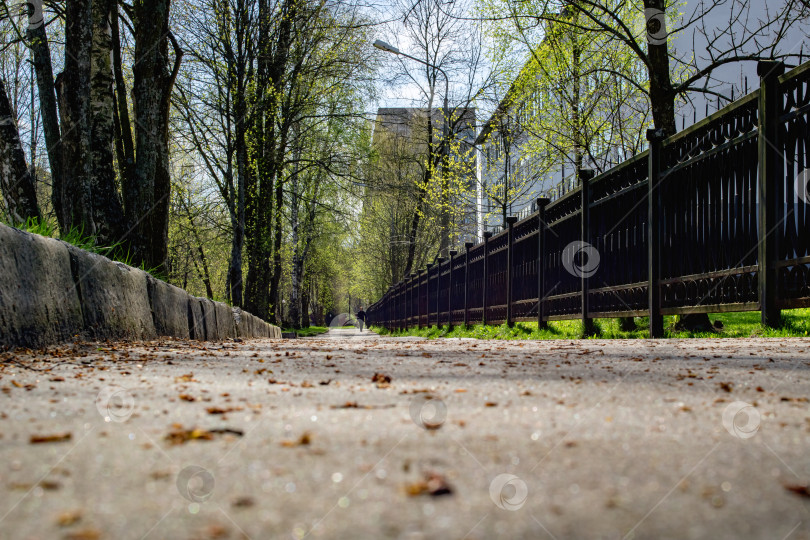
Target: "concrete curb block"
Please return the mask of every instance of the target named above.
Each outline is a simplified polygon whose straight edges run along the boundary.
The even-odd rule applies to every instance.
[[[40,347],[52,343],[66,341],[83,330],[82,312],[78,294],[71,272],[70,256],[64,244],[56,240],[26,233],[0,224],[0,346]]]
[[[84,333],[94,339],[154,339],[157,335],[154,324],[147,288],[147,273],[120,263],[116,263],[102,256],[85,251],[68,244],[64,244],[69,252],[73,281],[76,285],[82,309]]]
[[[236,325],[232,308],[223,303],[215,302],[215,307],[217,326],[217,333],[222,339],[237,338]]]
[[[189,295],[181,289],[149,276],[147,280],[150,303],[154,322],[157,333],[162,336],[169,336],[181,339],[190,339],[189,327],[188,300]]]
[[[188,304],[188,318],[189,334],[191,339],[203,341],[207,341],[207,331],[202,306],[199,298],[189,295],[187,300]]]
[[[60,241],[32,234],[0,224],[0,347],[26,347],[35,348],[67,341],[76,336],[92,339],[151,339],[162,337],[215,341],[233,338],[280,337],[280,330],[249,313],[206,298],[196,298],[181,289],[157,279],[142,271],[83,250]]]

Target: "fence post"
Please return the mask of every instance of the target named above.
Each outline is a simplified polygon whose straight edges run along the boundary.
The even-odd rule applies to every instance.
[[[780,121],[782,96],[779,86],[779,76],[785,72],[785,66],[782,62],[768,61],[760,61],[756,68],[761,80],[759,99],[758,142],[759,161],[758,220],[759,235],[758,250],[758,283],[761,312],[761,323],[767,327],[777,327],[781,325],[781,311],[778,304],[778,279],[777,270],[774,266],[777,260],[778,252],[776,229],[782,209],[783,166],[782,147],[780,139]]]
[[[440,325],[441,321],[440,300],[441,302],[441,282],[442,264],[447,260],[443,257],[437,257],[437,278],[436,291],[437,295],[436,302],[436,323],[437,329]]]
[[[581,189],[581,234],[582,242],[587,245],[582,248],[589,246],[590,232],[590,187],[589,182],[595,175],[593,170],[589,169],[579,169],[578,173]],[[595,329],[593,321],[588,315],[590,310],[589,299],[589,285],[588,281],[590,277],[587,272],[581,272],[581,300],[583,331],[585,336],[590,336],[595,334]]]
[[[513,272],[514,256],[513,252],[514,236],[513,227],[518,219],[515,215],[506,217],[507,228],[507,265],[506,286],[507,292],[506,296],[507,308],[506,318],[508,327],[514,326],[512,307],[513,295],[512,287],[513,283]]]
[[[452,329],[453,296],[453,267],[454,259],[458,252],[457,250],[449,250],[450,260],[449,266],[448,289],[448,329]]]
[[[405,278],[405,296],[404,300],[405,308],[405,328],[411,328],[411,276],[409,273]]]
[[[663,217],[661,190],[661,157],[665,132],[660,129],[648,129],[646,135],[649,142],[648,167],[648,220],[647,227],[648,249],[648,290],[649,338],[662,338],[664,334],[660,284],[661,270],[661,258],[662,232],[661,221]]]
[[[469,310],[468,293],[470,285],[469,275],[470,249],[475,245],[471,242],[466,242],[465,245],[466,255],[465,262],[464,285],[464,326],[465,328],[469,326]]]
[[[401,330],[400,317],[400,305],[398,300],[399,294],[400,284],[398,283],[394,285],[394,291],[392,297],[392,305],[394,324],[396,329]]]
[[[482,304],[483,308],[482,321],[482,325],[487,325],[488,295],[488,267],[489,251],[488,247],[489,241],[492,235],[492,231],[486,231],[483,233],[484,239],[484,250],[483,273],[483,295]]]
[[[417,273],[417,328],[422,329],[422,318],[421,305],[422,285],[421,283],[423,270],[420,269]]]
[[[428,263],[427,266],[427,272],[426,287],[427,285],[426,294],[427,295],[426,302],[426,325],[429,329],[430,325],[430,312],[431,308],[430,301],[430,278],[431,270],[433,266],[433,263]]]
[[[537,198],[538,218],[538,244],[537,267],[538,291],[538,317],[537,321],[539,329],[548,327],[548,323],[545,317],[545,279],[544,262],[546,242],[546,233],[547,227],[545,211],[547,206],[550,202],[550,198]]]

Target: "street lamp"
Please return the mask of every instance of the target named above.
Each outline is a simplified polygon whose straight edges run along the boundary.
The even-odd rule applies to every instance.
[[[449,79],[445,71],[439,66],[412,56],[402,52],[397,48],[381,40],[376,40],[373,44],[374,47],[383,51],[402,56],[422,64],[439,72],[445,77],[445,90],[443,104],[443,125],[441,150],[442,160],[442,171],[444,176],[448,151],[447,147],[448,117],[449,111],[448,106],[449,84]],[[442,224],[443,228],[442,243],[445,244],[440,251],[445,251],[449,249],[449,218],[447,204],[442,210],[443,217]],[[428,112],[432,116],[432,109]]]

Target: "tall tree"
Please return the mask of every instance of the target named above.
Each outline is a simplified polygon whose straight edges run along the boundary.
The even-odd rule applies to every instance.
[[[131,243],[135,249],[136,260],[152,268],[161,269],[165,263],[167,252],[169,211],[171,184],[169,157],[169,116],[172,91],[184,53],[169,30],[170,0],[137,0],[133,3],[132,12],[135,42],[133,73],[134,79],[133,88],[135,135],[135,154],[134,179],[125,195],[127,218],[133,231]],[[170,58],[169,47],[170,40],[174,50],[174,61]]]
[[[0,188],[2,192],[6,213],[13,224],[18,225],[25,225],[29,219],[41,220],[42,216],[37,202],[35,186],[31,171],[26,165],[25,158],[17,127],[17,122],[12,110],[4,82],[0,79]]]

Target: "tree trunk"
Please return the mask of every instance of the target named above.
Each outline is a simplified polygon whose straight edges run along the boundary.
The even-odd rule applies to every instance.
[[[57,79],[57,90],[60,95],[60,105],[62,124],[62,164],[63,168],[62,209],[65,218],[62,233],[74,228],[80,228],[84,236],[95,236],[96,232],[92,214],[92,204],[90,196],[90,157],[92,145],[90,135],[90,86],[92,35],[92,0],[74,0],[65,5],[65,54],[64,71]]]
[[[24,153],[18,132],[16,119],[14,118],[4,82],[0,80],[0,185],[8,217],[13,225],[23,226],[29,218],[39,220],[43,219],[37,203],[35,186],[31,172],[26,165]]]
[[[60,126],[55,93],[55,84],[49,45],[47,35],[46,26],[42,24],[28,29],[27,37],[30,44],[33,65],[36,75],[40,111],[50,167],[52,186],[52,192],[51,199],[60,229],[64,230],[68,221],[63,211],[64,186],[63,178],[62,152]],[[29,4],[29,15],[34,8],[33,4]]]
[[[233,236],[229,274],[229,286],[233,305],[242,307],[243,301],[242,252],[244,244],[246,220],[245,212],[247,179],[251,172],[248,153],[247,126],[248,118],[246,73],[244,65],[240,62],[236,69],[236,94],[234,98],[235,116],[235,139],[237,171],[236,200],[236,215],[233,221]]]
[[[279,174],[276,179],[274,218],[273,253],[273,257],[272,272],[270,284],[270,304],[269,322],[278,325],[280,321],[280,306],[279,295],[282,265],[281,251],[282,229],[283,191],[283,185]]]
[[[293,22],[297,16],[299,5],[295,0],[285,0],[278,9],[281,20],[276,33],[269,33],[271,7],[266,0],[259,0],[260,25],[258,54],[259,58],[256,86],[259,100],[268,104],[255,115],[256,133],[261,135],[256,144],[259,148],[254,185],[247,191],[248,209],[246,221],[249,232],[247,242],[248,273],[246,283],[245,305],[248,310],[263,319],[276,322],[279,282],[281,275],[280,247],[281,243],[281,209],[283,205],[283,182],[280,174],[287,142],[286,133],[288,124],[277,130],[276,124],[279,113],[278,96],[283,95],[293,36]],[[274,257],[272,272],[269,259],[272,252]]]
[[[677,132],[675,117],[675,102],[676,96],[671,81],[671,75],[669,63],[668,43],[666,39],[654,40],[650,36],[662,36],[666,34],[666,29],[662,30],[651,26],[648,21],[648,67],[650,83],[650,100],[654,124],[657,129],[662,129],[668,137]],[[691,331],[711,331],[712,326],[707,314],[695,314],[680,316],[677,326]],[[666,13],[666,0],[644,0],[644,9],[652,9],[662,13]]]
[[[648,22],[648,68],[650,84],[650,100],[654,124],[657,129],[663,129],[668,136],[676,134],[675,109],[675,100],[676,96],[671,81],[671,75],[669,61],[668,43],[666,39],[654,39],[664,35],[667,31],[650,26],[656,22],[661,23],[661,18]],[[644,0],[644,9],[649,10],[655,10],[661,13],[666,14],[667,0]],[[664,23],[667,18],[664,14]]]
[[[133,225],[132,242],[135,247],[135,261],[161,272],[165,271],[168,240],[168,223],[171,181],[170,177],[168,137],[170,99],[182,52],[175,43],[175,63],[173,72],[168,72],[169,58],[168,46],[170,36],[168,26],[170,0],[139,0],[134,3],[135,58],[139,59],[133,66],[134,84],[133,88],[136,131],[136,161],[134,171],[134,181],[126,195],[127,221]]]
[[[115,83],[115,93],[114,97],[117,113],[115,117],[116,121],[116,142],[118,154],[118,165],[121,178],[121,191],[125,194],[131,192],[134,179],[134,168],[135,164],[134,143],[129,112],[128,97],[123,71],[117,2],[112,2],[110,21],[112,37],[112,58]]]
[[[291,276],[291,283],[289,304],[291,327],[295,329],[301,328],[301,297],[300,293],[302,285],[303,259],[301,252],[299,233],[300,222],[299,217],[299,178],[297,162],[300,158],[301,151],[297,123],[293,139],[295,145],[294,156],[294,169],[291,175],[290,185],[291,201],[290,205],[291,239],[293,250]]]
[[[114,119],[116,115],[113,92],[112,47],[112,35],[110,21],[112,14],[112,7],[116,0],[94,0],[92,9],[93,25],[93,37],[91,53],[90,122],[90,135],[91,147],[89,171],[90,193],[92,208],[92,217],[98,243],[105,246],[111,246],[120,242],[125,232],[123,211],[115,183],[115,171],[113,163],[113,154],[115,134],[115,126]]]
[[[301,302],[301,328],[310,328],[310,310],[309,312],[310,294],[308,284],[309,279],[305,277],[304,282],[306,284],[302,287]]]

